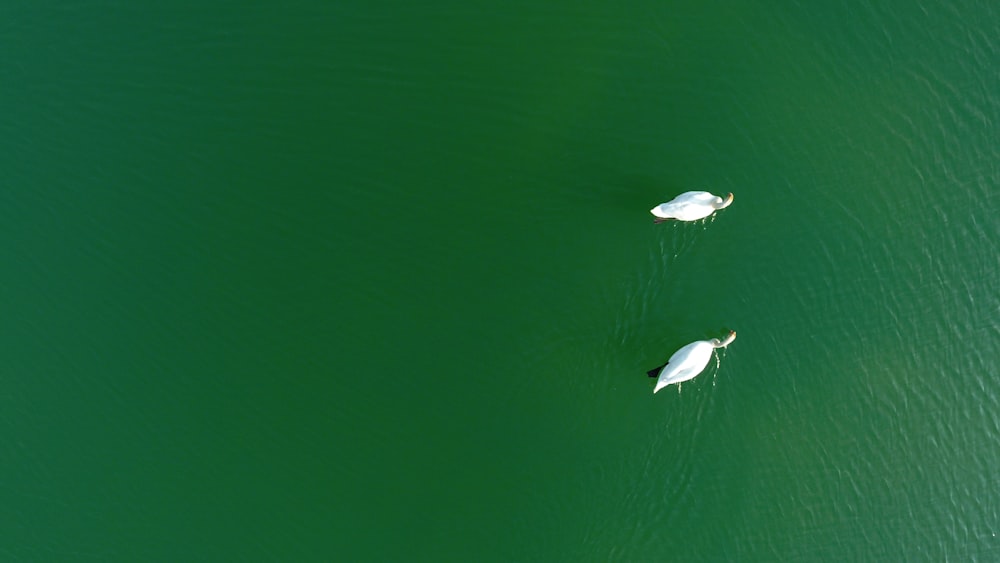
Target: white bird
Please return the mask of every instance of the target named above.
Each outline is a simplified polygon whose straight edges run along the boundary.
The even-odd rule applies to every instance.
[[[733,194],[729,193],[725,199],[704,191],[691,191],[680,194],[671,201],[659,205],[650,210],[655,217],[654,223],[658,223],[673,219],[684,221],[692,221],[704,218],[710,215],[716,210],[725,208],[731,204],[734,198]]]
[[[654,393],[667,386],[674,383],[680,383],[694,378],[704,370],[715,348],[725,347],[736,339],[736,331],[730,331],[729,335],[722,341],[716,338],[709,340],[697,341],[684,346],[673,354],[666,365],[659,370],[658,379],[654,389]],[[650,370],[649,375],[654,378],[656,370]]]

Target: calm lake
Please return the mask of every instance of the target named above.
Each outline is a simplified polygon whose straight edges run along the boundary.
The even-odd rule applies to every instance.
[[[789,2],[448,2],[135,3],[112,0],[95,5],[64,2],[0,6],[1,82],[0,301],[3,359],[0,403],[0,560],[37,561],[651,562],[656,561],[998,561],[1000,551],[1000,6],[988,0]],[[698,378],[656,393],[646,373],[688,342],[724,336],[730,328],[740,335]],[[688,189],[735,194],[733,205],[700,222],[653,224],[649,209]]]

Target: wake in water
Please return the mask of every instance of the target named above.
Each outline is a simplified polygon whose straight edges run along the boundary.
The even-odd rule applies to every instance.
[[[661,267],[669,269],[677,259],[688,254],[694,247],[697,240],[715,220],[715,215],[703,219],[687,223],[676,221],[672,221],[656,225],[655,228],[669,230],[668,236],[660,237],[659,242],[659,254]]]

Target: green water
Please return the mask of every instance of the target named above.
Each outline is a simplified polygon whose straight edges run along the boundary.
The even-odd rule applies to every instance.
[[[266,4],[177,2],[153,7],[112,1],[98,5],[8,5],[1,8],[0,229],[3,368],[0,396],[0,559],[51,561],[993,561],[1000,557],[1000,218],[1000,13],[992,2],[688,3],[507,2],[503,4],[368,2]],[[698,379],[653,395],[648,371],[689,341],[720,336],[731,328],[740,336]],[[733,205],[700,223],[652,225],[649,208],[691,188],[736,193]]]

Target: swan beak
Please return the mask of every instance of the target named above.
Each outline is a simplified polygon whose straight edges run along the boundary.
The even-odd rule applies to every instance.
[[[734,195],[733,193],[729,193],[726,201],[727,205],[732,203],[734,199]]]

